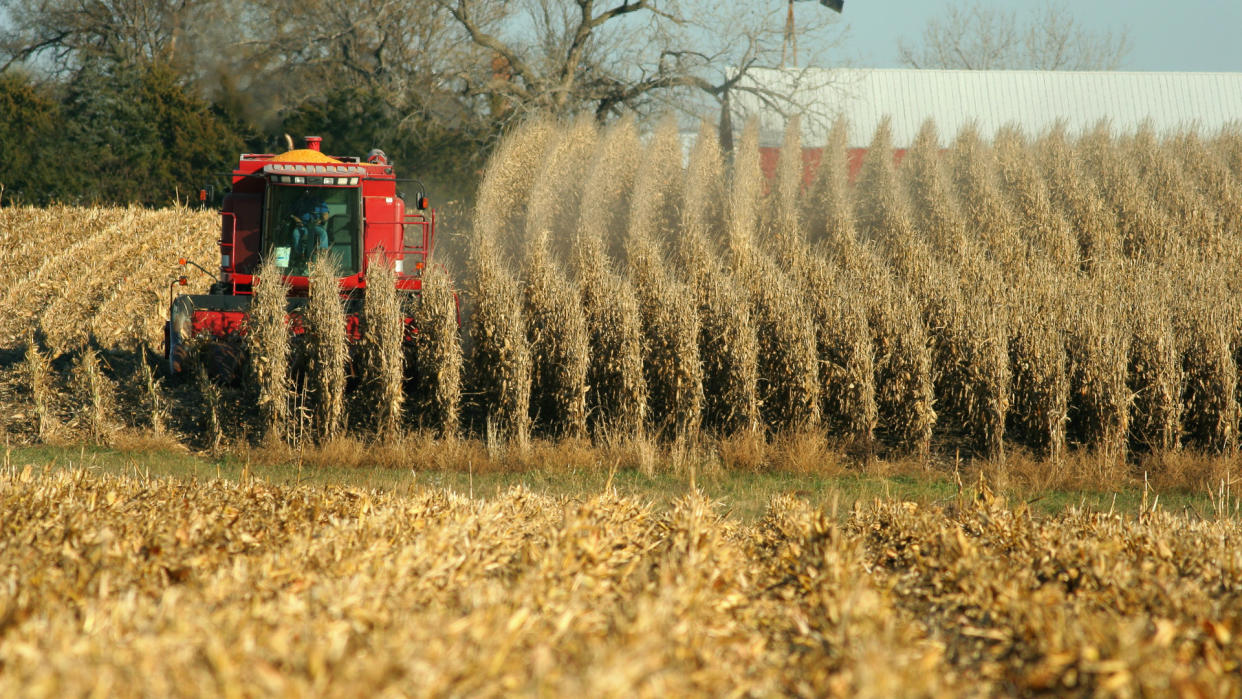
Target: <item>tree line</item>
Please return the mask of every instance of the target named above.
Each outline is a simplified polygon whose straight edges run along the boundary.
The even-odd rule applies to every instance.
[[[749,68],[777,64],[786,38],[786,4],[774,1],[724,9],[700,0],[379,0],[371,4],[317,0],[0,0],[0,180],[4,203],[119,202],[164,205],[207,184],[224,184],[238,153],[280,150],[284,134],[323,136],[329,153],[360,154],[379,146],[409,175],[421,177],[439,200],[468,195],[490,147],[507,128],[531,113],[588,114],[604,122],[626,112],[708,114],[727,103],[730,89],[764,90],[739,83]],[[810,62],[836,44],[835,14],[799,3],[800,29]],[[778,105],[780,94],[763,97]]]
[[[531,114],[590,115],[602,122],[626,113],[645,115],[673,112],[717,121],[726,150],[732,138],[730,94],[754,93],[765,107],[787,114],[805,113],[810,106],[794,103],[798,68],[841,64],[838,3],[777,0],[726,4],[697,0],[378,0],[366,4],[324,0],[0,0],[0,204],[127,202],[158,206],[189,197],[204,185],[224,186],[239,153],[281,150],[284,134],[322,136],[330,153],[362,154],[378,146],[408,175],[422,178],[437,201],[470,198],[491,145],[511,126]],[[930,21],[917,49],[902,45],[899,61],[915,67],[1037,67],[1060,68],[1115,67],[1128,48],[1125,39],[1085,32],[1058,0],[1046,0],[1041,11],[1021,18],[977,2]],[[779,66],[792,70],[796,77],[778,89],[746,78],[751,68]]]

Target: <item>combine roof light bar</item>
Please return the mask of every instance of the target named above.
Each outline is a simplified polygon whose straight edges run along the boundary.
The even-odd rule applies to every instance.
[[[355,185],[359,183],[359,175],[365,174],[365,168],[345,165],[306,165],[276,163],[266,165],[263,169],[264,173],[270,175],[275,183],[293,184]]]

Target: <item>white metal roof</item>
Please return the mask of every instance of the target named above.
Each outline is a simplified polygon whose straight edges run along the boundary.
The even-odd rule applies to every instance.
[[[964,126],[973,121],[984,136],[991,136],[1000,126],[1016,124],[1034,136],[1062,120],[1071,132],[1087,130],[1106,118],[1116,132],[1131,132],[1146,121],[1160,133],[1195,127],[1207,133],[1242,119],[1242,73],[1175,72],[997,71],[888,69],[753,69],[747,76],[751,82],[781,93],[793,89],[797,103],[805,112],[802,129],[803,146],[823,146],[832,123],[839,114],[847,117],[849,146],[866,147],[884,115],[890,116],[894,147],[910,146],[925,119],[933,118],[943,141],[950,139]],[[786,120],[773,108],[764,108],[755,96],[739,90],[732,98],[742,117],[734,122],[739,128],[749,114],[760,115],[762,146],[780,145]]]

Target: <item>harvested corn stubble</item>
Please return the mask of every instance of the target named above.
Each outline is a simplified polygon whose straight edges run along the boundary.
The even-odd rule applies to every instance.
[[[398,695],[418,693],[568,695],[604,691],[618,695],[804,694],[822,696],[1101,694],[1160,695],[1181,686],[1208,697],[1242,693],[1242,613],[1236,603],[1242,533],[1237,517],[1198,517],[1154,509],[1137,517],[1073,510],[1039,518],[992,495],[984,483],[944,507],[875,500],[838,514],[787,495],[774,498],[753,524],[725,514],[724,506],[693,490],[661,508],[609,492],[575,499],[542,495],[518,488],[475,500],[447,490],[414,487],[393,492],[307,485],[106,475],[87,469],[25,467],[0,470],[0,496],[7,522],[0,534],[0,610],[7,624],[0,640],[0,696],[43,696],[108,692],[144,695]]]

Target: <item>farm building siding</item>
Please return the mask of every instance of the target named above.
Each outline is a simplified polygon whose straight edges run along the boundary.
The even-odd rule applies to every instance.
[[[847,117],[849,146],[856,148],[866,147],[883,116],[890,116],[894,147],[909,147],[924,121],[933,118],[943,139],[949,140],[964,126],[973,122],[986,138],[1004,125],[1018,125],[1028,133],[1037,135],[1062,121],[1070,132],[1080,132],[1106,119],[1116,132],[1132,132],[1145,122],[1161,133],[1194,127],[1208,133],[1242,119],[1242,73],[913,70],[909,69],[810,69],[794,70],[752,69],[746,78],[782,93],[793,86],[797,103],[805,108],[802,144],[821,147],[836,116]],[[751,114],[760,117],[761,146],[779,147],[786,117],[762,106],[754,96],[740,91],[733,96],[738,129]]]

